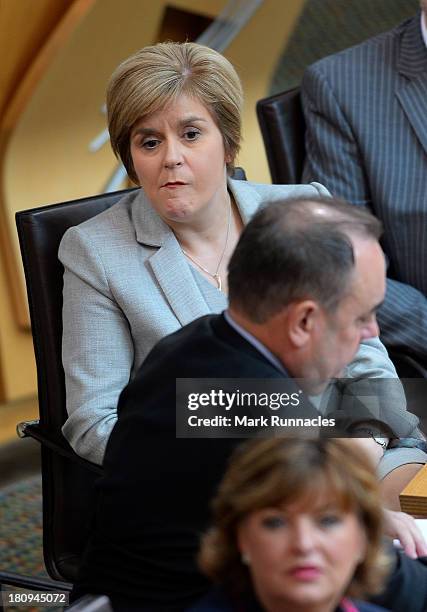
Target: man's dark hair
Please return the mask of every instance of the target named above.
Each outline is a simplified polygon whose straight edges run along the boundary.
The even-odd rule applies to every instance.
[[[331,313],[347,293],[355,262],[351,236],[359,236],[377,240],[381,234],[381,223],[365,209],[347,203],[336,198],[319,198],[302,198],[285,200],[268,204],[256,213],[244,230],[229,263],[228,272],[229,298],[231,306],[235,306],[252,321],[262,323],[292,302],[304,299],[314,299]]]

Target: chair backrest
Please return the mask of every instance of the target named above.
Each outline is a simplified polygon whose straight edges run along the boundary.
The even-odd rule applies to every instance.
[[[132,190],[116,192],[20,212],[15,215],[25,275],[30,314],[37,371],[40,420],[40,431],[51,440],[68,451],[70,457],[75,455],[75,461],[57,452],[42,442],[43,522],[43,545],[46,568],[52,578],[71,582],[75,580],[78,562],[86,540],[88,524],[93,504],[93,484],[98,475],[87,467],[92,465],[77,457],[62,436],[61,429],[66,417],[65,398],[65,385],[61,354],[62,334],[62,302],[63,268],[57,257],[59,244],[66,230],[98,214],[113,205],[126,193]]]
[[[79,224],[105,210],[117,202],[123,195],[133,190],[125,190],[91,197],[19,212],[15,215],[26,282],[37,370],[40,423],[45,429],[55,435],[60,431],[66,417],[65,402],[65,386],[61,355],[62,339],[62,302],[63,268],[58,259],[58,250],[61,239],[68,228]]]
[[[257,101],[257,115],[263,139],[273,184],[296,184],[301,183],[305,154],[305,123],[301,103],[299,87],[267,98]]]

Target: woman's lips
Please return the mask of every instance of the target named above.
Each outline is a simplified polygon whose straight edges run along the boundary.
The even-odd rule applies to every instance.
[[[317,579],[322,573],[321,569],[315,566],[300,566],[296,567],[289,571],[289,574],[294,578],[301,581],[305,582],[309,582]]]
[[[185,183],[178,181],[174,181],[176,182],[169,182],[164,184],[163,187],[163,188],[172,189],[187,185]]]

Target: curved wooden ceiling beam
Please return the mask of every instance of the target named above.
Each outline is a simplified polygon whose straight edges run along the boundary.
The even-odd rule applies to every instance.
[[[21,276],[17,268],[18,263],[15,257],[10,235],[15,228],[11,228],[5,211],[3,180],[3,172],[8,143],[21,115],[29,102],[39,82],[49,67],[56,54],[72,34],[77,26],[97,0],[71,0],[69,5],[46,39],[25,72],[13,94],[6,103],[3,115],[0,121],[0,249],[5,263],[8,285],[10,289],[12,304],[17,323],[21,328],[29,329],[30,327],[27,305],[21,280]]]
[[[7,0],[0,0],[0,56],[2,60],[2,68],[0,72],[0,110],[6,107],[10,99],[17,88],[32,61],[74,0],[36,0],[19,0],[19,2],[11,2]]]

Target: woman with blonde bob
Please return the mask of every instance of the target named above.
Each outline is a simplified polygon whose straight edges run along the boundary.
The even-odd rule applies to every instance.
[[[289,197],[312,197],[329,194],[320,184],[286,186],[257,184],[231,178],[241,142],[242,87],[236,71],[226,58],[209,48],[198,44],[169,42],[145,47],[121,63],[113,73],[107,91],[107,115],[112,148],[123,163],[131,179],[141,187],[124,196],[115,206],[66,232],[60,246],[59,257],[64,267],[63,318],[63,351],[68,419],[63,428],[64,435],[78,454],[96,463],[102,463],[108,438],[117,419],[118,396],[155,344],[162,338],[201,316],[222,311],[227,307],[227,266],[242,229],[257,209],[265,203]],[[350,376],[395,376],[395,372],[380,342],[374,339],[374,347],[363,347],[360,361],[354,360]]]
[[[276,439],[250,441],[237,450],[223,479],[213,504],[214,526],[203,539],[200,555],[200,566],[204,573],[222,587],[191,608],[191,612],[236,610],[278,612],[366,612],[384,609],[367,603],[354,603],[346,597],[365,597],[379,592],[390,569],[390,561],[382,549],[382,514],[377,479],[369,460],[346,440]]]

